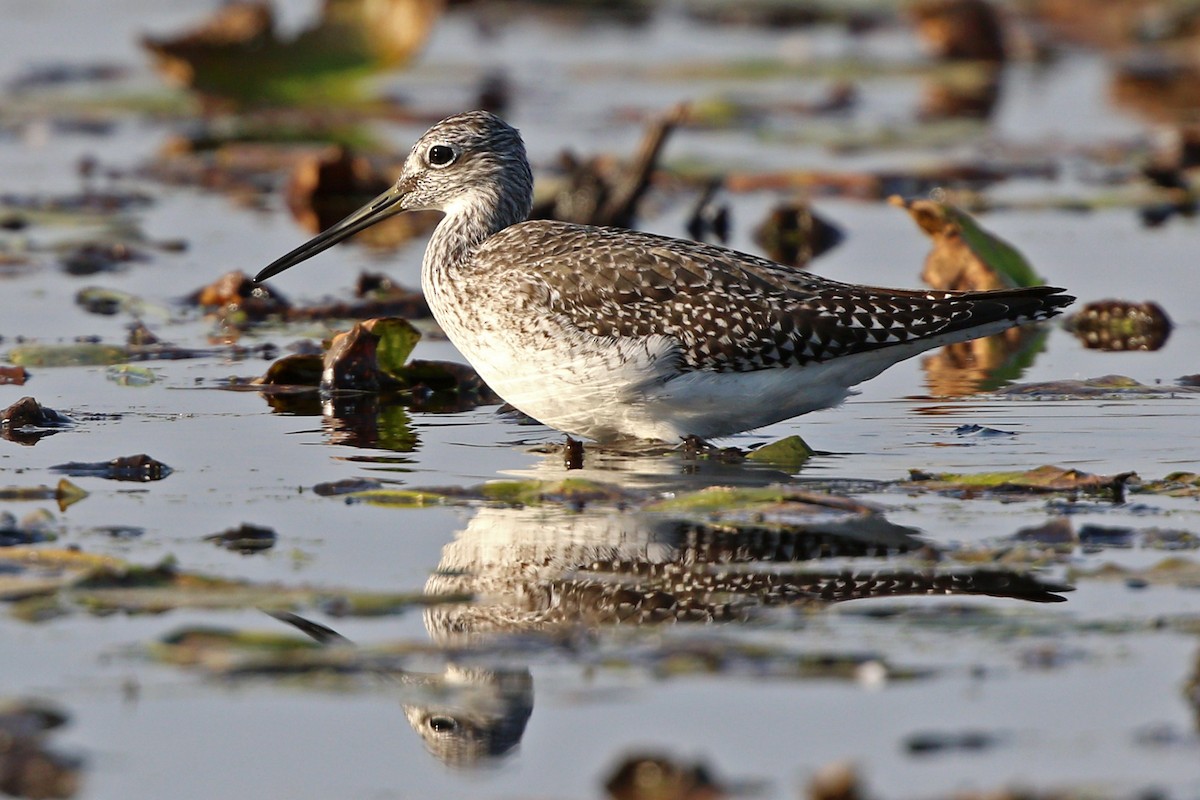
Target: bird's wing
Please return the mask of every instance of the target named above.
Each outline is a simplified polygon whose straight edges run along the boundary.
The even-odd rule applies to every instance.
[[[880,289],[832,281],[757,257],[719,247],[638,232],[536,220],[513,226],[489,238],[475,254],[475,261],[484,271],[522,281],[529,293],[539,295],[550,311],[581,331],[600,337],[644,337],[660,333],[678,340],[684,368],[693,370],[746,371],[806,364],[1004,320],[1016,321],[1050,316],[1069,300],[1047,288],[980,293]]]

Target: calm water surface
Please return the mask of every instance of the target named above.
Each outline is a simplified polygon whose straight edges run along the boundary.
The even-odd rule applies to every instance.
[[[380,680],[347,692],[306,689],[284,682],[221,683],[141,658],[139,647],[193,623],[281,632],[281,625],[258,611],[95,618],[77,615],[35,625],[0,616],[0,695],[52,697],[73,716],[56,744],[86,757],[83,797],[591,797],[623,753],[644,748],[707,761],[720,778],[759,784],[766,797],[791,797],[812,771],[833,759],[852,759],[879,796],[915,796],[1002,785],[1160,787],[1176,797],[1200,797],[1194,715],[1182,686],[1196,670],[1196,637],[1148,625],[1154,619],[1200,614],[1200,592],[1170,585],[1135,590],[1118,581],[1083,580],[1065,604],[1041,605],[996,598],[884,600],[909,614],[876,618],[867,599],[816,612],[783,606],[745,625],[603,628],[572,654],[537,646],[459,679],[486,694],[506,680],[518,683],[515,716],[530,715],[505,756],[479,767],[446,766],[446,742],[428,745],[409,722],[436,704],[416,685]],[[498,418],[493,407],[456,414],[411,414],[417,447],[392,464],[361,459],[397,454],[339,443],[333,419],[273,413],[261,395],[216,390],[225,377],[261,375],[267,361],[208,359],[150,363],[160,380],[147,389],[117,386],[98,368],[35,369],[27,387],[0,386],[0,407],[28,394],[81,422],[30,447],[0,442],[0,485],[53,484],[55,464],[147,452],[175,469],[171,478],[144,486],[80,478],[90,497],[61,514],[48,503],[4,504],[18,516],[45,505],[62,524],[60,543],[149,565],[172,555],[185,570],[297,585],[420,591],[433,570],[455,565],[456,547],[488,554],[498,574],[520,553],[567,565],[580,553],[664,559],[678,543],[646,520],[614,512],[380,508],[316,496],[314,483],[379,475],[412,486],[471,485],[498,478],[563,478],[560,459],[531,449],[561,439],[555,432]],[[1102,474],[1132,471],[1150,479],[1200,464],[1200,414],[1195,397],[1050,401],[935,397],[920,358],[890,370],[841,407],[728,440],[743,447],[798,433],[822,453],[791,480],[898,481],[913,467],[933,471],[1017,470],[1050,463]],[[633,68],[772,55],[840,56],[847,45],[831,32],[776,34],[706,28],[668,14],[643,29],[550,27],[527,19],[482,42],[469,17],[444,19],[420,63],[384,83],[429,111],[457,111],[484,70],[503,65],[518,88],[512,119],[525,133],[535,163],[549,164],[559,150],[628,152],[641,134],[613,108],[657,109],[680,100],[739,90],[770,98],[814,91],[812,81],[629,79],[614,63]],[[1193,276],[1200,229],[1187,219],[1148,231],[1129,209],[1090,212],[1014,211],[983,216],[986,227],[1019,246],[1046,279],[1087,301],[1110,297],[1159,301],[1177,325],[1167,347],[1156,353],[1104,354],[1086,350],[1057,326],[1021,381],[1064,380],[1120,373],[1149,384],[1200,371],[1200,286]],[[0,335],[58,342],[89,334],[122,342],[128,318],[87,316],[72,297],[91,283],[128,291],[164,307],[230,269],[253,272],[306,237],[279,206],[257,213],[193,190],[146,185],[155,203],[134,218],[151,239],[185,238],[191,247],[115,274],[72,279],[48,260],[0,280]],[[1106,105],[1104,62],[1081,53],[1040,72],[1013,68],[989,135],[1009,144],[1079,145],[1151,137],[1154,129]],[[15,3],[20,45],[0,59],[0,78],[42,61],[112,59],[144,70],[132,37],[145,29],[168,30],[194,18],[194,4],[124,1],[99,19],[65,3]],[[896,667],[934,673],[917,681],[761,678],[743,670],[667,678],[629,654],[692,639],[722,648],[754,642],[801,653],[870,653]],[[0,193],[72,191],[77,156],[89,152],[114,167],[134,167],[150,157],[172,128],[130,116],[103,138],[27,132],[0,138]],[[848,234],[814,269],[841,280],[915,286],[928,245],[904,213],[885,205],[828,199],[817,206]],[[862,489],[854,496],[884,505],[887,519],[937,547],[980,546],[1051,517],[1047,500],[963,500]],[[933,161],[937,152],[905,151],[843,156],[738,132],[687,131],[672,140],[666,160],[710,160],[748,170],[820,165],[833,169]],[[714,484],[764,484],[790,478],[770,469],[705,463],[693,474],[676,458],[606,459],[590,453],[586,477],[638,489],[669,493]],[[382,269],[415,286],[422,242],[383,259],[349,247],[286,275],[279,288],[295,300],[345,295],[361,268]],[[1072,516],[1073,523],[1200,530],[1196,502],[1152,499],[1141,509],[1098,504]],[[446,641],[438,622],[415,613],[378,619],[318,619],[359,644]],[[248,558],[216,548],[200,538],[244,522],[272,527],[281,537],[274,550]],[[903,744],[914,733],[984,731],[998,742],[980,751],[911,756]],[[910,114],[916,83],[896,77],[865,83],[865,117]],[[1091,190],[1067,160],[1058,180],[1002,185],[995,197],[1056,196]],[[1136,548],[1074,553],[1074,565],[1148,567],[1168,553]],[[749,231],[777,196],[732,196],[737,248],[755,250]],[[212,324],[200,317],[158,321],[146,318],[163,340],[204,347]],[[690,198],[663,197],[645,228],[680,236]],[[861,44],[875,58],[914,59],[915,46],[892,32]],[[1017,435],[974,442],[953,433],[961,424],[989,425]],[[950,603],[994,612],[985,624],[951,624]],[[34,228],[21,235],[38,245],[87,233]],[[445,342],[425,341],[417,357],[459,359]],[[386,133],[404,150],[420,127],[395,126]],[[137,539],[114,539],[96,526],[144,528]],[[259,334],[281,345],[314,331]],[[1170,744],[1145,745],[1146,731],[1170,732]],[[288,20],[303,20],[307,5],[289,4]],[[499,630],[522,630],[520,614]]]

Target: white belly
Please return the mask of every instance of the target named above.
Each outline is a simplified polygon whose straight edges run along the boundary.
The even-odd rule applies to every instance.
[[[485,340],[476,337],[454,342],[493,390],[516,408],[547,425],[570,434],[602,441],[628,437],[674,442],[687,435],[710,438],[756,428],[814,410],[836,406],[850,394],[845,359],[828,364],[745,372],[677,371],[670,341],[660,336],[642,340],[595,340],[562,347],[516,347],[501,334]]]
[[[445,315],[431,296],[430,305],[448,336],[494,391],[515,407],[546,425],[573,435],[603,441],[630,437],[675,442],[689,434],[707,439],[749,430],[843,402],[855,384],[867,380],[898,361],[938,345],[979,335],[962,331],[802,366],[742,372],[681,371],[673,339],[662,336],[616,339],[595,337],[557,323],[551,315],[521,316],[519,325],[497,324],[507,316],[512,322],[511,309],[492,311],[480,307]],[[999,322],[997,330],[1012,324]],[[493,309],[504,306],[493,300]]]

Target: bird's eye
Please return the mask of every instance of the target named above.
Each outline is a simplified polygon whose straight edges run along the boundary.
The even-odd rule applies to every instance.
[[[433,732],[442,733],[450,733],[454,731],[458,728],[458,723],[454,718],[441,715],[436,715],[431,717],[427,720],[427,724]]]
[[[448,165],[453,162],[456,156],[455,152],[450,146],[438,144],[431,147],[428,152],[427,157],[428,163],[432,166],[439,167]]]

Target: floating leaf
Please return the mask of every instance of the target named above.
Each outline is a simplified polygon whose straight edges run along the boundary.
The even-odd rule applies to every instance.
[[[61,479],[55,488],[42,485],[31,487],[0,487],[0,501],[21,501],[56,500],[61,511],[88,496],[87,492],[65,479]]]
[[[396,377],[401,373],[410,355],[422,336],[407,320],[396,318],[377,318],[363,323],[363,327],[379,338],[376,350],[376,356],[379,369],[391,376]]]

